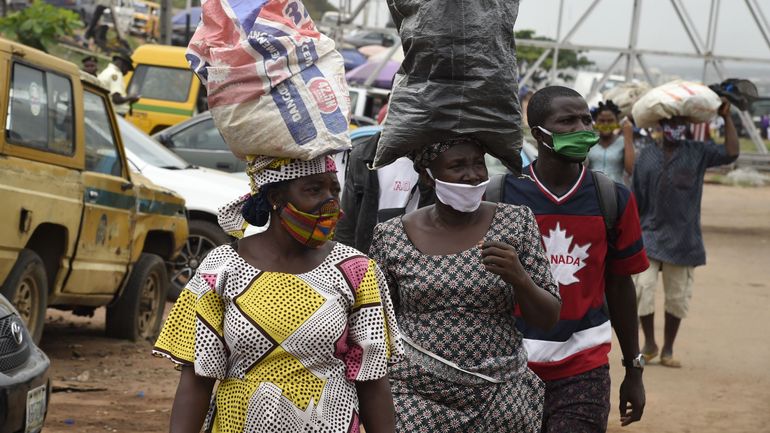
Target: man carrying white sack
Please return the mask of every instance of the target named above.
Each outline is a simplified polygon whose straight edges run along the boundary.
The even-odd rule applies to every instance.
[[[724,120],[725,140],[724,145],[718,145],[712,141],[700,142],[686,139],[690,121],[684,117],[677,116],[661,120],[653,133],[656,144],[643,149],[637,159],[633,175],[633,189],[638,202],[644,243],[651,266],[642,273],[635,276],[638,310],[645,340],[642,352],[648,362],[660,354],[660,365],[677,368],[681,366],[681,362],[673,356],[673,346],[682,319],[686,317],[692,293],[694,267],[704,265],[706,257],[700,223],[701,201],[706,168],[733,163],[739,155],[739,142],[736,128],[730,114],[730,103],[723,97],[718,113]],[[662,273],[665,296],[665,321],[663,346],[660,350],[654,336],[654,297],[659,273]]]

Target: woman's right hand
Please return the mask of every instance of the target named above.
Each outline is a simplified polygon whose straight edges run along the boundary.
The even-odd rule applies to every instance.
[[[527,284],[531,282],[531,278],[522,265],[516,252],[513,246],[503,242],[495,241],[487,241],[480,244],[482,260],[482,262],[487,270],[498,275],[507,283],[515,287],[519,287]]]

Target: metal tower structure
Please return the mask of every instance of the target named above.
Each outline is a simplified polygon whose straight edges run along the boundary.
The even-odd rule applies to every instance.
[[[719,55],[714,53],[722,0],[701,0],[703,4],[709,4],[709,20],[705,40],[699,33],[689,13],[681,0],[670,0],[679,21],[683,27],[693,48],[691,52],[680,52],[663,49],[658,50],[642,49],[638,48],[638,38],[643,0],[629,0],[633,5],[628,47],[574,44],[570,40],[593,12],[602,0],[593,0],[571,28],[562,36],[562,18],[565,0],[560,0],[556,41],[546,41],[518,39],[517,45],[545,48],[544,52],[524,73],[520,85],[528,83],[538,68],[549,56],[553,56],[553,67],[551,71],[551,79],[555,77],[559,54],[559,50],[566,49],[580,51],[595,51],[617,53],[614,61],[605,69],[601,79],[595,83],[587,99],[591,99],[601,89],[613,71],[625,60],[625,72],[626,80],[632,80],[637,63],[646,79],[652,85],[659,84],[645,62],[645,56],[650,55],[697,59],[703,61],[703,81],[710,66],[722,81],[729,77],[724,61],[748,62],[770,64],[770,24],[761,9],[757,0],[743,0],[768,49],[768,55],[764,57],[735,56]],[[767,154],[768,152],[748,112],[744,111],[739,113],[744,126],[755,144],[759,153]],[[740,0],[730,0],[731,6],[736,7]]]

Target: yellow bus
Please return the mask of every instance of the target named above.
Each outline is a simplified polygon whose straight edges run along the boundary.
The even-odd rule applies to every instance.
[[[153,134],[187,119],[199,113],[207,110],[205,88],[189,67],[185,55],[186,48],[163,45],[148,44],[137,47],[132,56],[134,70],[125,76],[128,94],[138,94],[142,98],[133,104],[126,118],[146,133]]]

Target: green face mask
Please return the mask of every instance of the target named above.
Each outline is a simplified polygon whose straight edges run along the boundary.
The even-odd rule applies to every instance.
[[[559,154],[569,158],[584,160],[586,157],[591,147],[597,144],[600,138],[596,131],[592,130],[586,130],[567,133],[553,133],[539,126],[537,126],[542,132],[552,137],[553,145],[552,147],[546,143],[542,143]]]

